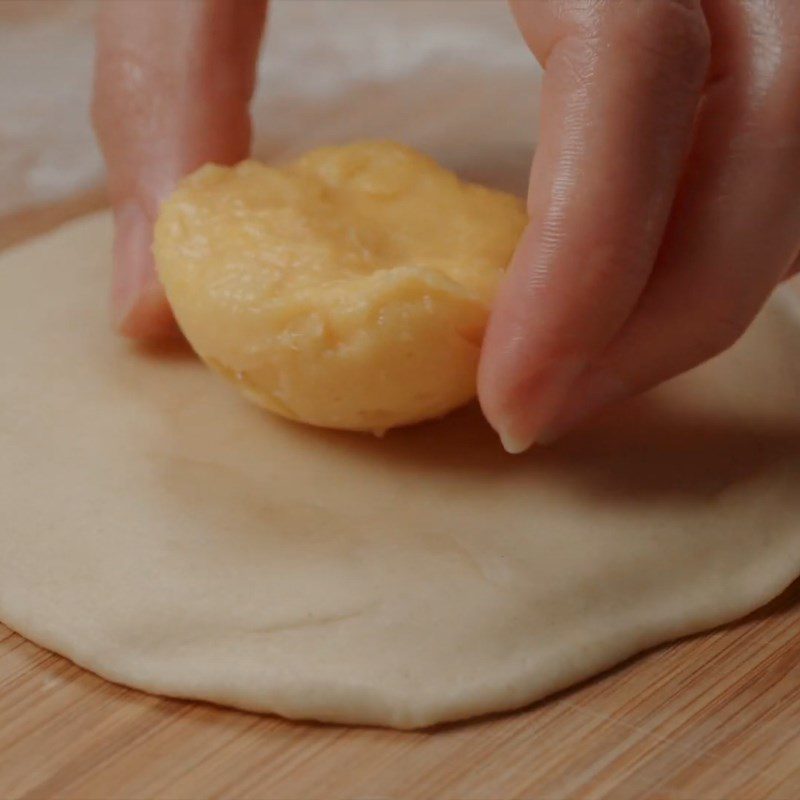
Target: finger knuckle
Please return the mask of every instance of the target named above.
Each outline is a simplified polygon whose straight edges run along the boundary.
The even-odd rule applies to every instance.
[[[622,21],[620,37],[624,46],[628,47],[639,61],[644,58],[667,70],[676,77],[698,83],[705,79],[709,66],[711,50],[711,36],[701,5],[693,0],[643,0],[635,5],[635,12]]]

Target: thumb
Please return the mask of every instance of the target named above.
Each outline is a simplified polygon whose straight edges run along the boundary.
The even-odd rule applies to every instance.
[[[107,164],[109,192],[115,220],[114,267],[111,300],[114,326],[124,335],[138,339],[160,339],[174,332],[175,324],[156,274],[152,253],[152,232],[160,204],[182,176],[206,162],[231,164],[249,155],[251,130],[248,107],[255,81],[255,68],[267,1],[233,2],[229,0],[173,0],[167,3],[142,3],[138,0],[116,0],[101,4],[98,13],[93,115],[95,129]]]

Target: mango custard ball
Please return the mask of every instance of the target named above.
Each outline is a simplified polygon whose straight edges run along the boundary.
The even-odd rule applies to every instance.
[[[375,432],[440,416],[470,400],[475,394],[478,355],[493,295],[527,219],[523,202],[514,196],[462,181],[430,159],[407,147],[385,141],[319,148],[289,165],[278,168],[247,160],[232,168],[207,165],[185,179],[163,206],[156,227],[154,248],[159,274],[180,327],[199,356],[238,386],[247,398],[278,415],[319,426]]]

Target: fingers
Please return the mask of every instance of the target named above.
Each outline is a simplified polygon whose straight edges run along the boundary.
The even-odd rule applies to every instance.
[[[540,140],[532,168],[528,203],[531,217],[495,303],[486,336],[479,373],[479,396],[487,417],[511,452],[523,451],[538,438],[587,364],[597,357],[625,323],[647,281],[660,244],[691,139],[692,127],[708,66],[708,32],[701,8],[689,0],[641,0],[635,3],[599,2],[523,2],[514,6],[519,25],[536,57],[545,65]]]
[[[795,261],[800,247],[800,90],[800,8],[791,0],[732,3],[727,0],[709,0],[706,5],[715,42],[713,75],[698,122],[696,141],[654,275],[638,306],[616,339],[573,388],[571,397],[551,426],[546,438],[556,437],[610,402],[648,388],[697,365],[728,348],[744,332],[775,286],[800,265]]]
[[[233,163],[248,155],[251,135],[248,107],[254,86],[256,62],[267,0],[170,0],[166,2],[142,2],[138,0],[105,0],[98,9],[93,121],[107,164],[110,197],[116,224],[112,302],[114,323],[123,334],[140,340],[167,336],[175,325],[156,275],[151,251],[152,231],[160,203],[180,177],[205,162]]]
[[[793,261],[785,275],[783,280],[789,280],[800,274],[800,254],[794,261]]]

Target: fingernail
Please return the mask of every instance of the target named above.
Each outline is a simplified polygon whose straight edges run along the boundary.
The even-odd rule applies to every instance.
[[[515,393],[518,397],[514,404],[516,408],[495,425],[503,447],[511,454],[523,453],[539,440],[541,433],[557,414],[568,392],[586,368],[586,363],[583,359],[571,358],[563,361],[523,383]]]
[[[111,294],[112,320],[115,327],[120,329],[142,296],[157,281],[152,252],[152,222],[137,203],[132,202],[121,206],[115,213],[114,270]]]
[[[628,397],[632,393],[625,383],[615,376],[607,373],[597,372],[586,376],[575,385],[569,397],[549,423],[542,428],[537,439],[538,443],[544,445],[550,444],[559,439],[567,432],[608,405]]]

